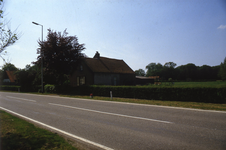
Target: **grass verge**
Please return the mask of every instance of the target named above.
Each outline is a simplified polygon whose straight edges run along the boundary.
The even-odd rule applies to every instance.
[[[102,100],[108,101],[125,102],[131,103],[144,104],[154,105],[171,106],[176,107],[193,108],[198,109],[211,110],[226,111],[226,104],[220,104],[210,103],[192,102],[187,102],[175,101],[171,101],[153,100],[147,100],[139,99],[121,98],[113,98],[111,101],[111,98],[107,97],[93,96],[95,97],[91,98],[88,96],[83,96],[65,95],[61,95],[59,96],[66,97],[80,98],[85,99]]]
[[[173,85],[172,82],[161,82],[161,84],[159,85],[147,85],[150,86],[163,86],[170,87],[168,86],[173,87],[194,87],[192,88],[199,87],[204,87],[208,88],[206,87],[217,88],[221,88],[226,87],[226,81],[210,81],[206,82],[173,82]]]
[[[67,143],[65,139],[56,134],[40,128],[34,126],[34,125],[14,116],[11,115],[5,112],[0,110],[0,134],[1,138],[0,145],[0,149],[5,150],[38,150],[36,149],[45,150],[63,150],[61,149],[68,150],[78,150],[68,143]]]

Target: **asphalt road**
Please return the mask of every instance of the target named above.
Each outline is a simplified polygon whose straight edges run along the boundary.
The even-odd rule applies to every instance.
[[[226,150],[226,112],[214,111],[206,111],[200,110],[146,105],[111,102],[60,97],[56,96],[46,96],[30,94],[0,92],[0,108],[11,113],[17,113],[17,115],[22,115],[33,122],[40,124],[53,131],[56,131],[71,137],[103,149],[133,150],[166,149],[178,149],[217,150]]]

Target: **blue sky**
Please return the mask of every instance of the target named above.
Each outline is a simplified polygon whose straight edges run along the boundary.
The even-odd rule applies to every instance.
[[[77,35],[80,44],[84,43],[86,48],[84,52],[88,57],[93,57],[96,51],[99,51],[100,55],[106,57],[119,59],[123,59],[133,70],[144,69],[150,63],[154,62],[164,64],[171,61],[176,63],[178,66],[193,63],[199,66],[206,65],[215,66],[220,64],[226,56],[226,0],[63,0],[4,0],[5,19],[10,21],[9,27],[13,30],[18,27],[17,32],[21,33],[20,39],[13,45],[7,48],[8,55],[4,56],[7,61],[22,69],[27,65],[36,60],[37,56],[36,52],[38,47],[37,40],[41,38],[41,27],[31,23],[34,21],[44,26],[44,39],[46,39],[47,31],[50,28],[58,32],[62,32],[67,28],[69,35]],[[0,67],[4,62],[0,59]]]

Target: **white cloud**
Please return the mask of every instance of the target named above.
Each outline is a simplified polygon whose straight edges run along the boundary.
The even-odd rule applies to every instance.
[[[217,28],[220,29],[226,29],[226,25],[221,25]]]

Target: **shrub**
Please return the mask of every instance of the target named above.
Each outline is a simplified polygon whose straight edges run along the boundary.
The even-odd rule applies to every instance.
[[[2,85],[1,87],[0,85],[0,90],[13,91],[20,91],[20,86],[10,85]]]
[[[44,86],[44,91],[47,93],[56,93],[56,87],[57,86],[48,84]]]

